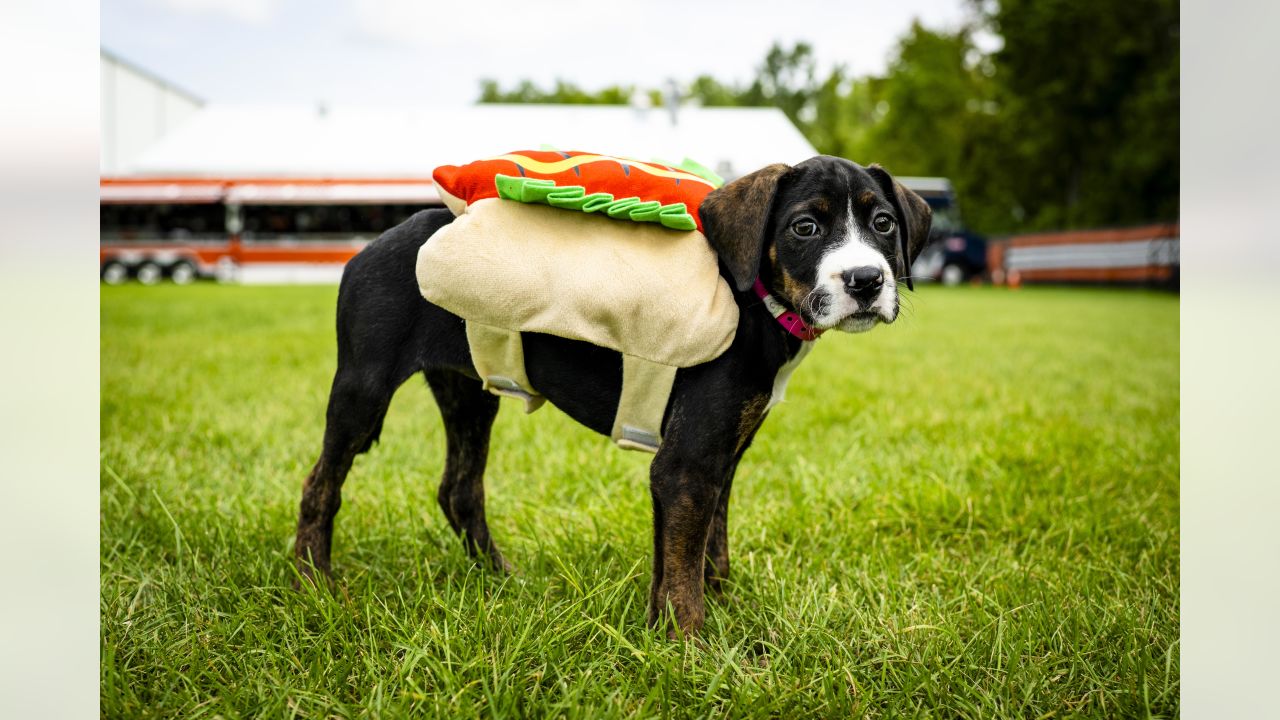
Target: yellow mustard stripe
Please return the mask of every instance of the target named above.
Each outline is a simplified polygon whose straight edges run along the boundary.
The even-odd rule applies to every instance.
[[[555,174],[578,166],[596,162],[608,161],[622,163],[652,175],[696,182],[715,188],[713,184],[705,179],[690,173],[672,170],[628,159],[601,155],[584,155],[574,156],[550,163],[537,160],[523,155],[513,153],[487,159],[491,160],[507,160],[517,163],[527,170],[547,174]]]

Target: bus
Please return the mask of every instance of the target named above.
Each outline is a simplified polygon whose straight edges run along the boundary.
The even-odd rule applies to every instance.
[[[1180,286],[1180,225],[1174,222],[1127,227],[1060,231],[1018,235],[999,239],[991,244],[989,263],[993,282],[1017,287],[1023,284],[1126,285],[1178,291]]]
[[[167,281],[184,285],[202,278],[249,283],[332,282],[340,278],[344,264],[371,240],[423,208],[443,206],[432,182],[425,178],[375,179],[262,178],[220,179],[176,178],[103,178],[100,182],[100,278],[103,283],[114,285],[135,281],[148,286]]]
[[[911,269],[913,278],[930,279],[952,287],[982,277],[987,269],[987,243],[985,238],[967,229],[962,221],[955,191],[949,179],[938,177],[900,177],[899,182],[919,195],[928,203],[932,211],[932,224],[929,238]]]

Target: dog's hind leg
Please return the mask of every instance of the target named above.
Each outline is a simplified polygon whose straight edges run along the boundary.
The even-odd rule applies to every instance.
[[[322,452],[304,485],[295,546],[299,570],[309,577],[315,568],[329,572],[334,518],[341,504],[341,488],[356,455],[367,451],[378,438],[391,398],[400,385],[431,362],[458,362],[466,359],[466,342],[461,323],[446,322],[450,316],[421,299],[415,278],[415,260],[422,243],[453,216],[446,210],[422,211],[380,236],[347,263],[339,289],[336,311],[337,368],[330,391]]]
[[[401,379],[394,376],[392,368],[340,364],[330,392],[322,452],[305,482],[300,508],[295,547],[299,570],[306,577],[312,577],[313,567],[327,574],[330,570],[330,557],[334,519],[341,505],[341,488],[356,455],[366,452],[378,438],[389,403]]]
[[[447,453],[443,476],[438,492],[438,501],[451,527],[462,539],[468,553],[474,557],[485,557],[497,570],[508,571],[512,569],[491,538],[486,519],[483,477],[487,461],[491,429],[499,408],[499,399],[483,389],[480,382],[449,370],[430,370],[424,373],[440,410],[446,431]]]

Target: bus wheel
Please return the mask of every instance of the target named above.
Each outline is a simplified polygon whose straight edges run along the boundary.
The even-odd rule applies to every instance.
[[[169,274],[171,280],[178,285],[187,285],[193,282],[196,278],[197,273],[195,268],[190,262],[184,261],[179,261],[170,267]]]
[[[129,276],[128,268],[124,263],[113,260],[103,264],[100,271],[100,277],[103,283],[110,285],[120,285],[124,283],[128,280]]]
[[[136,273],[136,277],[141,284],[150,286],[158,284],[163,279],[163,269],[156,263],[151,261],[147,261],[138,266]]]

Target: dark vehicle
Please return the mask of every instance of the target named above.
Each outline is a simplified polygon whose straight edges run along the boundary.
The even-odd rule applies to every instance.
[[[957,285],[983,275],[987,269],[987,243],[984,237],[968,230],[963,225],[953,187],[948,179],[927,177],[902,177],[900,181],[927,201],[933,211],[933,219],[929,242],[912,267],[913,278],[929,278],[950,286]]]

